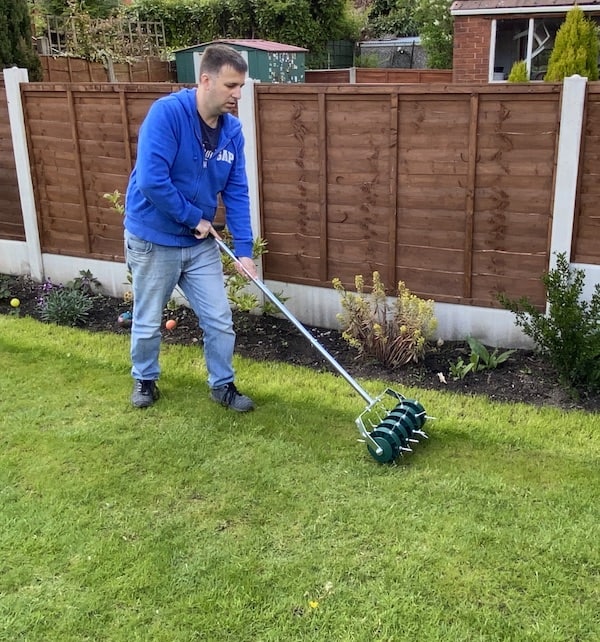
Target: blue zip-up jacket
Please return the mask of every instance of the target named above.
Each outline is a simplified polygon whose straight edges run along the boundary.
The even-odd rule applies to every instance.
[[[217,207],[217,197],[220,192],[226,212],[226,224],[233,238],[235,255],[252,257],[253,239],[251,225],[247,177],[245,167],[244,140],[239,119],[229,114],[223,114],[219,143],[211,158],[206,161],[202,141],[199,118],[196,106],[196,89],[183,89],[158,100],[152,105],[139,131],[137,160],[129,181],[125,201],[125,226],[128,231],[147,241],[166,246],[187,247],[202,242],[190,233],[202,219],[213,221]]]

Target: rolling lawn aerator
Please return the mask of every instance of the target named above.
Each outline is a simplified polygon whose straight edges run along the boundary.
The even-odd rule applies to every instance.
[[[428,417],[423,406],[416,400],[406,398],[389,387],[376,398],[372,398],[358,383],[306,329],[283,304],[259,279],[255,278],[244,269],[247,276],[339,373],[363,398],[367,402],[367,406],[355,421],[360,433],[372,457],[379,463],[393,462],[405,453],[412,452],[411,446],[428,437],[422,429]],[[213,236],[220,250],[237,263],[237,259],[229,247],[219,237]]]

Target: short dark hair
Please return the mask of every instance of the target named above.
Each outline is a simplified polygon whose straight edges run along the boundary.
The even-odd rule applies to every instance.
[[[218,74],[224,66],[229,66],[239,73],[246,73],[248,69],[247,63],[239,52],[228,45],[218,43],[209,46],[205,49],[200,61],[200,75],[203,73],[214,74]]]

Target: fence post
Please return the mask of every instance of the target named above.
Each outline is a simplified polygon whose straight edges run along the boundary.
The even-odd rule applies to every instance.
[[[259,81],[252,79],[247,79],[242,91],[241,99],[238,104],[238,114],[240,119],[245,140],[246,168],[248,179],[252,228],[257,236],[261,235],[260,223],[258,156],[255,97],[254,85]]]
[[[44,272],[35,202],[26,135],[25,124],[20,88],[20,83],[28,83],[28,73],[26,69],[12,67],[4,70],[4,77],[12,141],[15,160],[17,177],[26,241],[29,263],[30,275],[36,281],[41,282],[44,276]]]
[[[556,254],[565,253],[568,262],[570,262],[580,159],[580,152],[583,124],[587,78],[576,75],[567,78],[563,81],[556,170],[550,248],[549,270],[556,268]]]

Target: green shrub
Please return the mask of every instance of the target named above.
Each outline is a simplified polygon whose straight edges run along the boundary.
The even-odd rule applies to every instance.
[[[527,82],[529,81],[526,63],[524,60],[519,60],[514,63],[509,74],[508,78],[508,82],[514,83],[523,82]]]
[[[557,255],[556,267],[542,277],[545,288],[548,304],[546,313],[541,312],[525,297],[518,300],[510,300],[503,294],[499,296],[501,304],[516,315],[516,323],[534,342],[541,355],[556,369],[562,384],[576,394],[580,392],[597,392],[600,388],[600,284],[595,284],[595,290],[589,302],[583,301],[582,296],[585,276],[583,271],[571,269],[564,252]]]
[[[387,366],[396,367],[421,360],[426,351],[427,343],[438,325],[433,313],[433,300],[425,301],[412,294],[401,280],[398,284],[397,296],[393,305],[389,304],[379,273],[374,271],[372,291],[370,295],[364,293],[364,280],[360,274],[355,277],[356,294],[346,291],[338,278],[333,280],[333,286],[340,294],[344,312],[336,315],[342,327],[342,336],[349,344],[358,349],[360,356],[371,356]]]
[[[560,82],[566,77],[577,74],[591,81],[598,80],[598,53],[599,49],[598,36],[598,30],[594,22],[585,16],[581,8],[575,6],[567,12],[565,20],[558,31],[555,40],[555,44],[549,59],[548,68],[544,80],[550,82]]]
[[[58,325],[73,326],[84,325],[93,306],[93,301],[91,297],[82,290],[69,287],[53,286],[39,299],[40,318],[47,323],[54,323]]]

